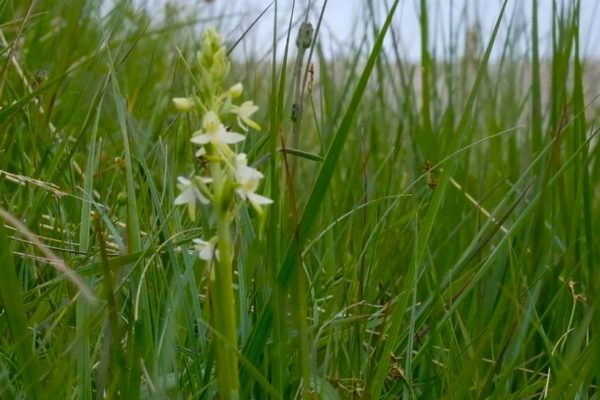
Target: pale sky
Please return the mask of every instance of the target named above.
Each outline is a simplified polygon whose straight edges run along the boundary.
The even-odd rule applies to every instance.
[[[447,49],[450,22],[451,18],[455,29],[462,33],[478,19],[481,23],[484,44],[490,33],[501,8],[502,0],[428,0],[428,9],[430,24],[430,44],[440,49]],[[335,53],[346,50],[353,52],[346,45],[364,34],[364,21],[368,0],[328,0],[324,17],[324,24],[318,38],[325,49]],[[224,12],[231,16],[222,28],[230,40],[236,39],[267,6],[272,3],[272,0],[215,0],[208,2],[197,0],[139,0],[148,7],[158,7],[168,1],[195,7],[195,11],[200,17],[210,15],[220,15]],[[420,0],[401,0],[394,21],[394,27],[399,35],[404,57],[418,61],[420,52],[420,38],[417,8]],[[597,22],[600,15],[600,0],[581,0],[581,29],[582,53],[593,58],[600,58],[600,28]],[[524,52],[529,48],[529,32],[531,21],[531,0],[508,0],[508,6],[497,43],[497,49],[501,46],[512,20],[513,30],[526,30],[516,45],[519,51]],[[256,50],[261,55],[267,52],[272,40],[274,8],[272,5],[260,22],[253,28],[251,37],[246,37],[242,45],[246,51]],[[538,0],[541,55],[548,55],[551,43],[551,26],[552,0]],[[326,0],[296,0],[296,20],[303,17],[303,13],[310,1],[312,11],[309,15],[309,21],[316,25],[319,13]],[[279,8],[280,33],[286,27],[291,10],[292,0],[278,0]],[[391,4],[393,0],[372,0],[376,6],[377,20],[379,24],[383,22],[387,8],[386,4]],[[574,0],[561,0],[566,4]],[[295,40],[296,30],[291,35]]]

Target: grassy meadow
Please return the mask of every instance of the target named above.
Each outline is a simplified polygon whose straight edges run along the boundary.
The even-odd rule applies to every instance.
[[[526,7],[552,7],[551,33],[542,36],[536,11],[524,23],[502,7],[489,33],[457,20],[441,49],[433,38],[435,1],[417,0],[420,36],[402,39],[394,15],[401,0],[388,0],[384,16],[377,12],[378,0],[364,1],[364,36],[333,60],[319,42],[323,2],[297,2],[293,15],[284,15],[278,2],[250,20],[275,32],[256,54],[246,50],[253,34],[232,34],[223,16],[201,13],[207,3],[198,3],[193,13],[172,5],[154,12],[128,1],[1,0],[0,17],[0,399],[598,399],[600,379],[600,273],[600,154],[596,135],[600,118],[596,64],[582,55],[586,40],[579,1],[531,0]],[[172,98],[201,97],[213,90],[196,59],[207,27],[219,30],[231,64],[223,88],[242,82],[241,101],[253,100],[260,108],[252,117],[262,128],[242,132],[232,117],[223,123],[246,139],[231,145],[235,152],[247,154],[248,165],[260,172],[249,192],[217,182],[228,164],[210,157],[218,145],[208,143],[209,158],[196,154],[190,139],[206,125],[206,110],[179,112]],[[214,180],[200,186],[213,204],[197,204],[195,221],[180,203],[178,177],[210,171]],[[214,236],[221,255],[204,260],[196,239]],[[406,59],[402,43],[410,39],[422,43],[419,60]],[[314,36],[296,46],[302,20],[312,23]],[[254,191],[274,201],[258,212],[249,193]]]

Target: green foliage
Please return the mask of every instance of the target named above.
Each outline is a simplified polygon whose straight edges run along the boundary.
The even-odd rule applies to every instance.
[[[260,219],[253,208],[241,204],[232,233],[234,292],[241,398],[366,398],[597,398],[600,366],[597,263],[600,258],[600,163],[596,133],[600,112],[589,92],[591,61],[581,58],[580,1],[553,1],[551,52],[543,58],[536,1],[531,1],[533,20],[524,22],[511,13],[500,13],[490,39],[482,44],[478,24],[467,30],[455,21],[442,51],[432,46],[433,2],[419,3],[421,54],[418,63],[405,60],[392,20],[398,1],[390,2],[386,15],[377,15],[376,1],[365,2],[364,37],[339,59],[328,59],[319,44],[321,21],[308,12],[316,40],[298,50],[294,44],[300,7],[283,27],[262,16],[255,23],[276,26],[273,44],[283,35],[285,48],[272,46],[267,61],[242,54],[245,35],[225,37],[232,63],[226,69],[260,107],[255,119],[264,130],[249,136],[239,147],[266,176],[261,192],[274,200]],[[203,28],[225,22],[217,18],[195,20],[169,5],[161,19],[123,0],[102,6],[97,1],[8,1],[0,2],[0,392],[0,398],[214,398],[217,394],[217,338],[223,338],[212,312],[211,272],[193,249],[192,238],[209,237],[216,222],[210,208],[200,207],[195,223],[189,220],[186,209],[175,206],[177,176],[200,167],[188,134],[199,129],[197,115],[176,112],[171,99],[205,91],[184,60],[195,60]],[[518,35],[528,35],[529,50],[516,46]]]

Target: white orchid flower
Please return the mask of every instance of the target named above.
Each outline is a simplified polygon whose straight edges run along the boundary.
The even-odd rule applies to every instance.
[[[246,138],[239,133],[227,131],[225,127],[220,121],[216,113],[212,111],[206,113],[203,122],[203,130],[195,132],[192,137],[191,142],[198,145],[203,146],[209,143],[216,145],[223,144],[233,144],[244,140]]]
[[[206,241],[200,238],[193,239],[194,244],[194,248],[198,253],[199,258],[206,261],[211,261],[215,259],[218,260],[219,258],[219,253],[216,247],[219,238],[215,236],[208,241]]]
[[[195,220],[196,210],[196,202],[199,202],[203,204],[208,204],[209,201],[198,188],[195,182],[185,177],[177,177],[179,183],[176,185],[181,192],[174,201],[175,205],[188,205],[188,212],[192,221]],[[204,183],[209,183],[212,178],[205,178],[201,178]]]
[[[255,130],[261,130],[260,125],[250,118],[256,111],[260,108],[251,101],[245,101],[240,106],[234,105],[230,108],[232,112],[237,115],[237,120],[240,127],[245,131],[250,127]]]
[[[257,170],[247,165],[247,158],[245,153],[239,153],[236,158],[236,167],[235,174],[236,180],[239,186],[237,187],[236,192],[243,200],[247,199],[259,214],[262,213],[262,205],[273,204],[273,200],[261,195],[255,193],[258,187],[260,181],[263,177],[263,174]]]

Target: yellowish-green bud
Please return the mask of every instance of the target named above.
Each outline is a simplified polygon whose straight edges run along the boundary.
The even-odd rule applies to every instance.
[[[173,98],[172,100],[175,107],[177,111],[184,112],[188,111],[192,109],[195,103],[194,103],[193,99],[189,98]]]
[[[213,67],[217,61],[217,54],[223,49],[221,36],[218,33],[214,28],[208,28],[203,33],[201,49],[197,55],[198,64],[203,68],[212,74]]]
[[[233,100],[234,99],[237,98],[241,96],[243,91],[243,85],[240,83],[238,83],[234,85],[229,89],[229,94]]]
[[[127,202],[127,193],[123,191],[122,191],[118,193],[117,198],[117,203],[120,204],[126,204]]]
[[[205,30],[203,34],[202,45],[202,50],[201,48],[202,53],[207,54],[212,54],[219,50],[222,46],[222,39],[216,29],[211,27]]]
[[[212,64],[210,68],[210,74],[214,81],[218,82],[228,75],[230,66],[225,47],[221,47],[213,56]]]

